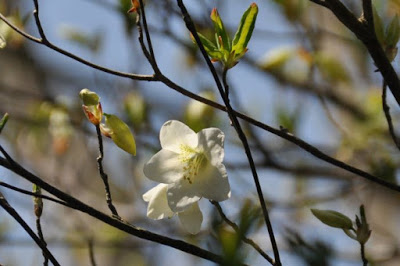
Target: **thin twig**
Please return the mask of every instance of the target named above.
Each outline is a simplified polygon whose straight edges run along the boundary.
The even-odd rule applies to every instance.
[[[251,246],[263,257],[269,262],[273,265],[274,264],[274,260],[260,248],[260,246],[251,239],[248,238],[244,235],[241,232],[238,225],[229,219],[225,214],[222,209],[222,208],[218,202],[211,200],[209,201],[215,206],[221,217],[226,223],[234,229],[237,234],[241,237],[242,241]]]
[[[368,265],[368,261],[365,255],[365,244],[361,243],[360,244],[360,248],[361,256],[363,264],[363,266],[367,266]]]
[[[6,168],[34,184],[36,184],[49,193],[64,201],[68,204],[68,207],[78,210],[91,216],[105,223],[131,235],[167,246],[171,247],[216,263],[221,263],[223,260],[221,256],[186,242],[163,236],[131,225],[124,221],[117,219],[95,209],[53,186],[49,184],[24,168],[11,158],[0,144],[0,150],[7,159],[0,157],[0,165]]]
[[[95,266],[97,265],[95,260],[94,251],[94,245],[93,240],[91,237],[88,241],[88,245],[89,255],[91,266]]]
[[[387,103],[386,97],[387,93],[386,94],[387,90],[386,82],[383,79],[382,90],[382,106],[385,116],[388,126],[389,132],[391,136],[392,139],[399,150],[400,150],[400,143],[399,139],[396,134],[394,128],[392,119],[390,113],[390,108],[388,104]]]
[[[98,65],[86,60],[71,53],[55,45],[49,41],[44,42],[40,39],[28,34],[9,21],[4,15],[0,13],[0,20],[2,20],[15,31],[26,38],[34,42],[45,46],[63,55],[81,63],[88,66],[106,73],[122,77],[129,78],[134,80],[138,80],[155,81],[154,75],[144,75],[128,73],[114,70]]]
[[[47,248],[45,243],[41,241],[38,237],[29,226],[18,213],[7,201],[2,193],[0,191],[0,206],[16,220],[21,226],[30,236],[41,249],[45,257],[49,259],[55,266],[60,266],[60,265],[56,259],[52,254]]]
[[[151,58],[151,60],[149,61],[152,66],[155,73],[157,75],[161,73],[158,67],[155,56],[152,43],[151,38],[147,24],[146,16],[145,11],[143,0],[139,0],[140,5],[141,15],[140,13],[142,20],[143,24],[143,28],[145,32],[145,35],[147,43]]]
[[[39,34],[41,38],[42,43],[46,44],[48,41],[43,29],[43,27],[42,27],[39,15],[39,5],[38,0],[33,0],[35,8],[33,12],[35,20],[36,25],[39,32]]]
[[[42,230],[41,222],[40,217],[36,217],[36,227],[39,238],[43,243],[46,247],[47,245],[47,244],[44,238],[44,236]],[[43,252],[44,260],[43,265],[46,266],[48,265],[48,259],[44,251]]]
[[[108,176],[104,171],[102,162],[104,157],[102,136],[99,125],[96,125],[96,131],[98,139],[99,147],[99,156],[97,157],[97,161],[99,172],[104,184],[107,204],[113,215],[115,217],[118,219],[121,219],[115,207],[112,202],[112,198],[110,189],[108,181]]]
[[[3,182],[0,182],[0,186],[2,186],[14,191],[24,194],[40,198],[48,200],[65,206],[67,207],[71,207],[68,204],[63,201],[61,201],[51,197],[37,193],[36,193],[26,190],[13,186]]]
[[[279,253],[269,216],[265,203],[261,187],[259,181],[258,176],[249,145],[246,137],[237,118],[237,116],[231,106],[228,97],[229,87],[226,81],[226,76],[227,70],[224,70],[223,79],[223,84],[222,84],[214,67],[210,59],[201,42],[194,24],[182,0],[177,0],[178,5],[181,10],[186,26],[191,33],[194,37],[199,48],[209,68],[214,79],[220,94],[226,107],[227,112],[232,124],[236,131],[243,145],[246,155],[248,159],[251,170],[259,199],[263,213],[264,218],[267,228],[273,250],[274,251],[275,263],[274,265],[280,266],[281,265]]]

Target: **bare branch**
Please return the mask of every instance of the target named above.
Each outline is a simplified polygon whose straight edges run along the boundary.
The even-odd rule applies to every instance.
[[[47,248],[45,243],[38,238],[38,237],[29,226],[18,213],[7,201],[3,195],[4,194],[0,193],[0,206],[16,220],[21,226],[30,236],[35,242],[42,250],[45,257],[49,259],[55,266],[60,266],[60,265],[56,259],[52,254]]]
[[[67,203],[69,207],[73,208],[89,215],[107,224],[136,237],[154,242],[171,247],[216,263],[222,263],[222,257],[218,255],[183,241],[163,236],[131,225],[124,221],[119,220],[95,209],[53,186],[44,181],[40,178],[25,169],[11,158],[0,144],[0,150],[7,159],[0,157],[0,165],[6,168],[29,181],[36,184],[46,191]]]
[[[104,171],[102,162],[104,157],[102,137],[99,125],[96,125],[96,130],[99,146],[99,156],[97,157],[97,161],[99,172],[104,184],[106,196],[106,202],[114,217],[118,219],[121,219],[115,207],[112,202],[112,198],[110,189],[108,181],[108,176]]]

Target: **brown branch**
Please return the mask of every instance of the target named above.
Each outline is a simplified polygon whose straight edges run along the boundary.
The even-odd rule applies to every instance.
[[[44,236],[42,230],[41,222],[40,217],[37,217],[36,220],[36,227],[39,238],[43,243],[46,247],[47,245],[47,244],[44,238]],[[43,265],[46,266],[48,265],[48,259],[44,251],[43,250],[43,254],[44,260]]]
[[[96,130],[99,146],[99,155],[97,158],[98,169],[102,180],[104,184],[106,196],[106,201],[109,208],[110,209],[113,216],[118,219],[121,219],[115,207],[112,202],[112,198],[110,189],[108,181],[108,176],[104,171],[102,162],[104,157],[102,136],[99,125],[96,125]]]
[[[251,151],[246,137],[237,118],[236,112],[231,108],[229,97],[229,87],[226,79],[227,73],[227,68],[224,69],[222,77],[223,81],[222,84],[214,67],[210,59],[201,42],[194,24],[182,0],[176,0],[181,11],[186,26],[194,38],[203,56],[214,79],[221,97],[226,107],[227,112],[232,124],[236,131],[243,145],[249,163],[255,184],[259,200],[268,232],[273,250],[275,259],[275,263],[272,265],[281,266],[279,251],[276,242],[272,226],[265,203],[261,187],[255,165],[253,160]]]
[[[3,195],[4,194],[0,193],[0,206],[16,220],[21,226],[29,235],[41,249],[45,257],[49,259],[55,266],[60,266],[60,265],[56,259],[52,254],[47,248],[45,243],[41,241],[38,237],[29,226],[18,213],[7,201]]]

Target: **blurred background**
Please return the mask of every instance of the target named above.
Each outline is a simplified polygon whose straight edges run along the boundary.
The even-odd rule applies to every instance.
[[[224,223],[214,207],[206,200],[199,202],[204,216],[201,233],[193,236],[183,231],[177,218],[155,221],[148,219],[142,195],[157,183],[144,178],[143,165],[160,148],[158,132],[164,122],[171,119],[183,121],[197,131],[207,127],[219,127],[226,133],[225,161],[232,190],[232,198],[220,204],[228,217],[239,224],[247,224],[246,234],[271,255],[272,250],[261,215],[248,216],[247,210],[258,211],[259,205],[253,180],[242,145],[226,114],[191,100],[159,82],[134,81],[98,71],[25,39],[0,22],[0,32],[8,46],[0,51],[0,115],[9,112],[11,118],[1,136],[1,143],[18,162],[54,186],[107,213],[103,184],[97,170],[96,160],[98,149],[95,129],[84,116],[78,94],[81,89],[87,88],[100,94],[103,111],[120,116],[133,130],[137,143],[137,156],[133,157],[117,148],[110,140],[105,140],[105,170],[108,174],[115,205],[124,220],[157,233],[181,239],[226,256],[233,252],[250,265],[266,265],[266,261],[246,244],[231,245],[237,241],[231,228]],[[327,10],[306,0],[258,0],[259,13],[249,50],[239,64],[228,72],[232,105],[235,109],[276,128],[280,127],[336,158],[394,183],[398,183],[399,152],[389,134],[381,103],[382,80],[363,45]],[[325,226],[311,215],[310,208],[333,209],[354,218],[360,205],[364,203],[372,234],[365,251],[372,265],[399,265],[399,194],[380,187],[313,157],[293,144],[243,122],[243,126],[249,139],[284,265],[361,265],[359,245],[340,230]],[[135,13],[128,14],[131,0],[41,0],[40,4],[41,20],[48,39],[56,45],[93,63],[119,71],[142,74],[154,74],[139,46]],[[97,265],[167,265],[172,260],[175,265],[213,265],[211,263],[173,249],[127,235],[87,216],[45,200],[42,221],[44,235],[50,249],[62,265],[90,265],[88,246],[92,243]],[[146,0],[146,13],[157,61],[163,74],[187,90],[221,102],[214,81],[183,23],[176,1],[160,1]],[[13,219],[0,211],[0,265],[41,265],[43,258],[40,250]],[[216,7],[232,37],[243,13],[252,1],[185,0],[199,32],[212,38],[214,30],[209,16],[212,8]],[[39,36],[32,16],[33,2],[28,0],[1,0],[0,12],[26,32]],[[35,221],[31,197],[0,188],[10,203],[33,228]],[[373,1],[385,25],[400,11],[400,0]],[[1,181],[29,190],[32,184],[2,168],[0,174]],[[399,109],[389,91],[388,100],[395,126],[399,124]],[[361,13],[359,1],[343,1],[357,16]],[[397,57],[392,64],[398,69]]]

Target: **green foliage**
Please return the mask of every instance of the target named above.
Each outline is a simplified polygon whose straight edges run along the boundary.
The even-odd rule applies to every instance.
[[[7,122],[9,117],[8,113],[5,113],[0,121],[0,135]]]
[[[397,50],[397,44],[400,38],[400,23],[398,15],[394,16],[386,27],[385,26],[375,7],[374,6],[373,10],[375,33],[379,42],[382,46],[385,51],[386,55],[391,62],[397,55],[398,48]]]
[[[331,227],[345,229],[351,229],[353,225],[351,219],[339,212],[330,210],[325,210],[311,209],[311,211],[316,218],[317,218],[323,223]]]
[[[215,8],[213,9],[210,17],[214,25],[216,44],[215,44],[203,35],[198,33],[200,40],[209,56],[211,57],[213,61],[221,61],[225,68],[229,69],[236,65],[238,61],[246,52],[248,43],[252,35],[254,28],[258,12],[258,6],[253,2],[248,9],[244,13],[241,19],[238,29],[232,42],[231,41],[218,12]]]
[[[135,140],[131,131],[127,125],[120,119],[116,115],[108,114],[104,113],[105,119],[105,125],[106,126],[102,125],[102,130],[105,135],[111,138],[116,145],[123,150],[133,155],[136,155],[136,145]]]

